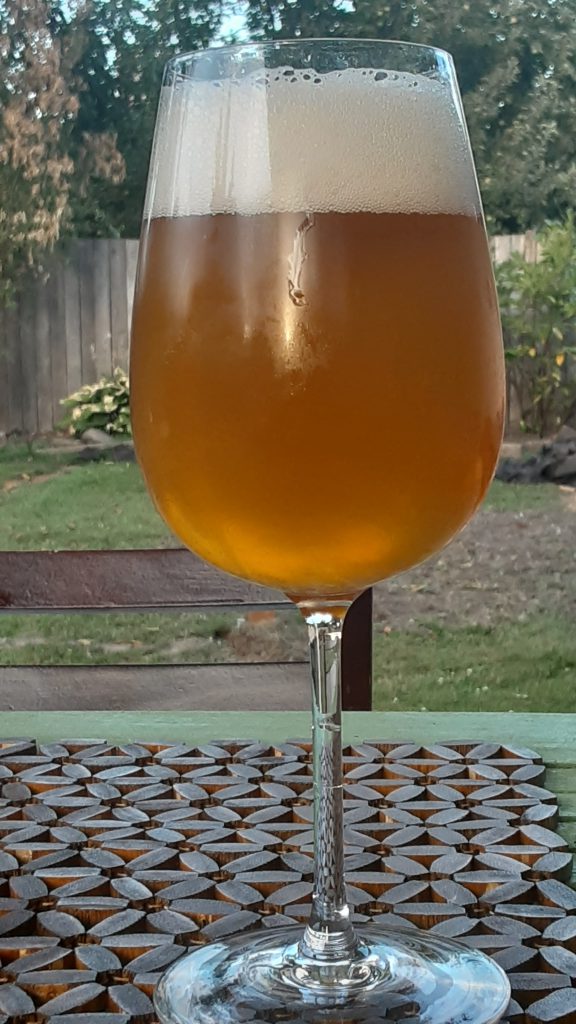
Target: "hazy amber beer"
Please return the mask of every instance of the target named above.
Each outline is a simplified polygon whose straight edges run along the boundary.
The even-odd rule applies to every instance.
[[[133,323],[132,414],[138,457],[160,511],[182,541],[195,552],[227,571],[302,596],[349,594],[416,564],[445,544],[470,517],[489,485],[499,448],[503,418],[503,367],[498,315],[488,250],[465,138],[448,88],[406,75],[387,82],[350,70],[342,75],[352,87],[341,91],[339,79],[324,76],[315,96],[308,82],[280,80],[263,85],[242,84],[231,99],[190,83],[158,144],[172,149],[171,171],[155,182],[149,197]],[[267,137],[243,137],[239,130],[223,139],[225,172],[203,163],[202,138],[222,124],[222,104],[233,102],[253,108],[263,101],[269,111]],[[198,118],[198,152],[181,154],[178,124]],[[258,147],[269,155],[266,174],[253,160]],[[375,108],[381,113],[381,136],[374,132]],[[432,163],[426,145],[438,153]],[[334,152],[335,133],[342,147]]]

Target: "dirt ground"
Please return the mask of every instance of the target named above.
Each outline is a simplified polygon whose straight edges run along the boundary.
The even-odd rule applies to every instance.
[[[429,620],[446,626],[489,625],[502,620],[522,621],[536,614],[558,615],[573,618],[576,611],[576,491],[562,491],[559,502],[520,512],[483,508],[457,539],[439,555],[414,570],[375,588],[375,619],[395,629],[405,629]]]
[[[416,569],[374,588],[374,622],[377,630],[407,631],[431,624],[448,628],[498,625],[504,622],[520,622],[540,616],[576,620],[576,490],[559,490],[556,495],[536,507],[520,510],[484,507],[462,533],[444,551]],[[305,630],[295,616],[271,615],[269,620],[254,623],[249,616],[227,636],[225,646],[230,658],[237,661],[306,659],[307,653]]]

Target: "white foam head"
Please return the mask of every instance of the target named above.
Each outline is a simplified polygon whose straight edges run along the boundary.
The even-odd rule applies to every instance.
[[[449,84],[413,74],[352,69],[320,75],[283,68],[217,82],[187,80],[162,90],[147,201],[147,214],[155,217],[218,213],[258,214],[267,212],[340,211],[479,213],[480,203],[465,129]]]

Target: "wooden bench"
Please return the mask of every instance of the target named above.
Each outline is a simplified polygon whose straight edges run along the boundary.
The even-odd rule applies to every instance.
[[[292,608],[285,595],[223,574],[183,549],[31,552],[0,552],[0,613],[56,613],[208,611],[212,609],[269,610]],[[182,707],[192,710],[297,710],[309,707],[308,666],[303,662],[267,664],[64,666],[18,667],[0,668],[0,710],[59,710],[75,708],[129,710]],[[354,603],[346,620],[343,662],[343,705],[346,710],[370,710],[372,699],[371,673],[372,653],[372,593],[368,590]],[[138,699],[144,690],[155,695],[153,706]]]

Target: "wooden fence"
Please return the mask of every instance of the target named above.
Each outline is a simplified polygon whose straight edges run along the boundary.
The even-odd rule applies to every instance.
[[[30,286],[12,308],[0,310],[0,434],[21,434],[27,436],[50,432],[62,419],[60,400],[86,383],[92,383],[118,366],[127,369],[129,353],[129,331],[138,247],[137,240],[75,240],[52,259],[48,281]],[[504,261],[513,252],[521,252],[529,260],[537,256],[534,235],[497,236],[491,240],[495,262]]]
[[[138,241],[118,239],[113,240],[74,240],[50,262],[48,279],[24,291],[15,305],[0,311],[0,432],[30,435],[52,431],[62,418],[60,400],[86,383],[92,383],[118,366],[128,368],[129,332],[138,248]]]
[[[536,237],[533,231],[525,234],[494,236],[491,239],[491,245],[492,255],[495,263],[501,263],[509,259],[512,254],[517,253],[521,254],[528,262],[535,262],[538,258],[538,246]]]

